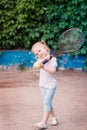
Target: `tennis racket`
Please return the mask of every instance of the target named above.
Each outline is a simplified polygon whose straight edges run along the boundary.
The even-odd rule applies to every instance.
[[[79,29],[77,28],[72,28],[65,31],[65,32],[61,34],[56,45],[56,48],[52,54],[51,56],[50,54],[50,58],[49,61],[51,58],[58,55],[67,53],[74,52],[81,48],[84,43],[85,39],[84,33]],[[44,60],[46,61],[43,61],[43,65],[44,64],[49,60]]]

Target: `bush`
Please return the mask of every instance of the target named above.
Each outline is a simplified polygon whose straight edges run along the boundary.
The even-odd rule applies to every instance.
[[[18,0],[14,1],[10,0],[1,0],[0,3],[0,32],[1,30],[0,37],[0,49],[14,49],[19,48],[26,49],[30,49],[33,43],[39,41],[43,39],[44,40],[48,43],[48,45],[54,48],[58,40],[59,35],[64,31],[69,28],[70,28],[74,27],[79,28],[84,31],[84,32],[87,37],[87,21],[85,20],[86,18],[87,7],[86,0],[73,0],[69,1],[65,0],[46,0],[48,1],[40,0],[26,0]],[[87,54],[87,39],[83,48],[76,52],[74,53],[77,54]]]

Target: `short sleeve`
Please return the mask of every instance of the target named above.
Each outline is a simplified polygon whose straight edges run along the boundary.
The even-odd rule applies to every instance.
[[[50,62],[51,62],[51,67],[52,67],[56,66],[57,68],[57,59],[54,57],[53,57]]]

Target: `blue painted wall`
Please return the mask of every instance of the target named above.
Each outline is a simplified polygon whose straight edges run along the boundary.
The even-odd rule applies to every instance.
[[[66,69],[81,69],[82,70],[83,69],[85,65],[85,61],[87,58],[87,56],[85,55],[71,56],[67,54],[65,54],[60,57],[58,57],[58,64],[59,68],[64,67]]]
[[[36,58],[32,52],[31,51],[27,51],[13,50],[15,51],[11,50],[13,51],[3,51],[1,55],[0,53],[0,66],[5,67],[3,66],[7,67],[10,66],[14,66],[22,64],[26,67],[29,68],[31,68],[36,60]],[[87,56],[83,55],[77,56],[71,56],[66,54],[62,54],[64,55],[57,57],[58,63],[58,68],[61,69],[83,69],[85,62],[84,64],[85,60],[86,58],[87,60]]]
[[[24,66],[28,67],[32,67],[33,64],[36,60],[35,55],[34,57],[34,53],[33,55],[30,51],[22,51],[17,50],[13,51],[3,51],[1,55],[0,56],[0,65],[5,66],[9,67],[7,66],[13,66],[21,64],[25,63],[24,64]]]

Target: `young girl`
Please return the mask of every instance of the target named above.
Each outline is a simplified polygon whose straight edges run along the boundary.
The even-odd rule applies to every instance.
[[[35,43],[32,47],[32,52],[37,56],[38,60],[37,62],[39,62],[40,73],[40,77],[39,84],[42,96],[44,108],[43,117],[41,121],[41,122],[35,124],[34,126],[39,129],[46,129],[47,127],[47,122],[50,114],[51,116],[51,126],[52,124],[54,126],[58,124],[58,121],[56,116],[55,115],[54,110],[52,105],[52,101],[56,90],[57,83],[55,78],[55,74],[57,65],[57,62],[55,57],[52,57],[50,60],[50,50],[44,41],[39,42]],[[47,60],[49,61],[44,64],[41,62],[45,60]],[[35,68],[35,65],[34,66]]]

